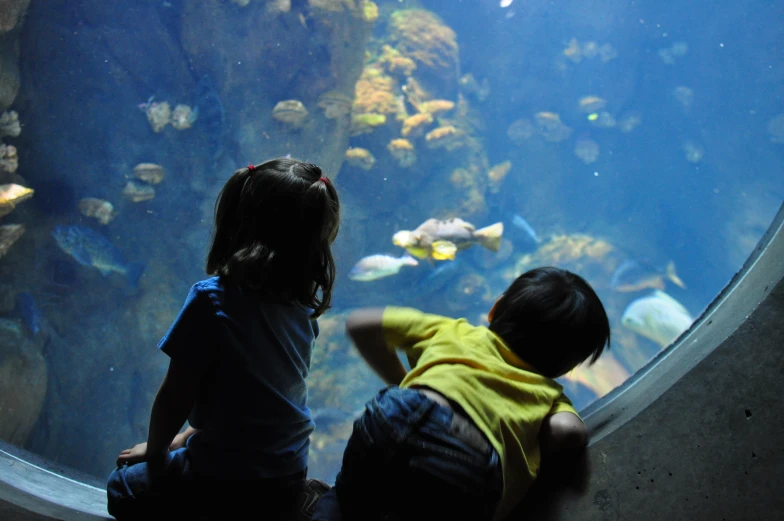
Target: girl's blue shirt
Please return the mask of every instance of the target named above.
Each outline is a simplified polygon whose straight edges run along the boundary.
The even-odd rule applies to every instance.
[[[196,369],[205,371],[205,380],[188,421],[192,427],[203,430],[190,438],[187,445],[194,472],[222,479],[248,479],[278,477],[306,470],[310,435],[314,428],[307,402],[306,378],[309,374],[313,344],[319,332],[317,321],[311,318],[312,309],[276,301],[255,291],[228,286],[223,277],[214,277],[193,284],[179,315],[157,346],[172,358],[187,360]]]

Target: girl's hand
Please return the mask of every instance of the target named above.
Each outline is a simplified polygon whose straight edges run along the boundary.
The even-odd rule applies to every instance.
[[[147,442],[136,444],[133,448],[123,450],[118,457],[115,464],[120,467],[124,464],[132,465],[138,463],[146,461],[147,451]]]
[[[191,433],[186,431],[175,436],[172,442],[169,447],[169,451],[174,451],[186,446],[185,445]]]

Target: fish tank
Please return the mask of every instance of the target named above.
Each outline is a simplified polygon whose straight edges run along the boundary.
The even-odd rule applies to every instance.
[[[781,27],[784,5],[772,1],[747,10],[745,4],[675,3],[604,1],[440,0],[8,0],[0,18],[0,438],[55,463],[105,481],[120,451],[146,439],[151,406],[170,359],[155,347],[177,315],[192,284],[204,277],[216,196],[235,169],[286,155],[318,164],[338,190],[342,206],[341,230],[334,246],[338,271],[331,309],[322,318],[308,378],[309,402],[317,427],[311,438],[309,474],[332,483],[356,414],[383,384],[356,353],[344,332],[346,314],[361,306],[404,305],[486,326],[492,304],[516,276],[536,266],[558,266],[577,272],[593,286],[606,308],[612,328],[612,346],[593,366],[580,366],[558,380],[579,411],[606,395],[664,351],[691,326],[748,258],[784,200],[784,117]]]

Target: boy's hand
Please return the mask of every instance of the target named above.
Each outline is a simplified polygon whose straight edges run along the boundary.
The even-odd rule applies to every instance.
[[[119,467],[125,464],[131,465],[146,461],[147,453],[147,442],[136,444],[133,448],[123,450],[118,457],[115,464]]]
[[[176,435],[169,447],[169,451],[174,451],[186,446],[186,442],[192,433],[187,431]]]

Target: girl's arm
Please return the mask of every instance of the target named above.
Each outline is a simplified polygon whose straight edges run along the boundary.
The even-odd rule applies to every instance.
[[[408,372],[393,350],[389,349],[383,335],[382,319],[384,308],[367,308],[352,312],[346,319],[346,332],[353,342],[359,352],[368,364],[386,384],[392,384],[399,385]]]
[[[200,382],[203,374],[192,366],[176,358],[172,358],[166,375],[154,401],[151,414],[147,445],[147,461],[163,461],[173,440],[187,419],[193,406]]]

